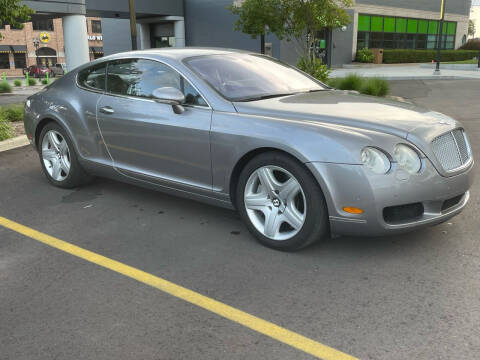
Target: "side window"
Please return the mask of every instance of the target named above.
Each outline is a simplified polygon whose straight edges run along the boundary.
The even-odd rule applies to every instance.
[[[114,94],[131,96],[151,99],[153,91],[158,88],[165,87],[173,87],[178,89],[184,93],[186,98],[185,105],[207,106],[206,102],[190,83],[183,78],[180,74],[168,66],[155,61],[140,59],[129,59],[127,60],[121,60],[110,62],[107,69],[107,92]]]
[[[90,89],[103,91],[105,88],[105,79],[106,63],[102,64],[85,69],[79,72],[78,77],[78,83],[79,85]]]

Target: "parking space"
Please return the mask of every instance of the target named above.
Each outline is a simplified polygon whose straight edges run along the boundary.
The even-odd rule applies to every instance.
[[[480,279],[479,222],[480,184],[474,183],[470,205],[461,215],[444,224],[405,235],[383,238],[332,238],[298,253],[283,253],[264,248],[255,242],[234,212],[100,178],[90,185],[76,190],[64,190],[52,187],[41,172],[38,156],[30,147],[0,153],[0,216],[162,278],[361,359],[475,359],[480,352]],[[313,357],[293,347],[127,277],[43,244],[0,225],[0,359],[65,358],[90,359],[309,359]],[[476,159],[480,159],[480,104],[478,100],[479,80],[437,81],[392,82],[394,95],[402,96],[462,120],[468,131]]]

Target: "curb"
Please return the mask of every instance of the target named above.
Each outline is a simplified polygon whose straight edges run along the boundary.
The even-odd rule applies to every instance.
[[[28,140],[26,135],[22,135],[17,137],[5,140],[0,142],[0,152],[2,152],[6,151],[25,146],[30,144],[29,140]]]

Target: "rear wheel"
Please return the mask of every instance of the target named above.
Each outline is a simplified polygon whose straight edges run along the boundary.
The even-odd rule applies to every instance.
[[[64,129],[57,124],[52,122],[46,125],[42,130],[40,135],[39,150],[42,168],[49,181],[56,186],[64,188],[70,188],[78,186],[89,181],[91,178],[84,170],[79,163],[71,140]]]
[[[328,229],[328,216],[325,201],[321,189],[309,171],[299,162],[287,155],[278,152],[271,152],[262,154],[250,161],[241,173],[236,196],[238,209],[250,232],[263,244],[269,247],[281,250],[289,251],[301,249],[326,236]]]

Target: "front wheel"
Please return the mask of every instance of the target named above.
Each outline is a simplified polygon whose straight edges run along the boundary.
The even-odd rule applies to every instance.
[[[260,155],[249,162],[240,175],[236,196],[238,209],[249,230],[262,244],[275,249],[288,251],[299,250],[326,236],[328,232],[328,214],[323,194],[318,184],[309,171],[298,161],[283,153],[269,152]]]

